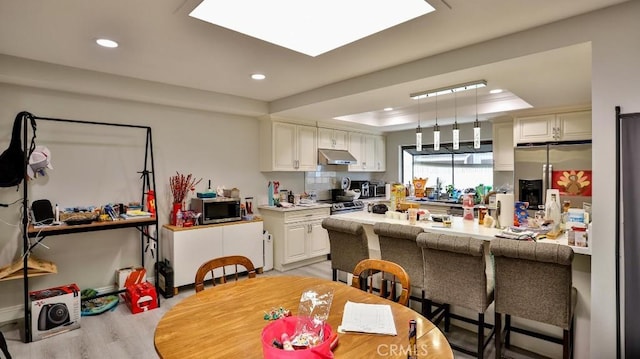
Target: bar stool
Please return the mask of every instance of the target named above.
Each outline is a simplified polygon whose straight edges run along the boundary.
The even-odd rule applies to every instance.
[[[573,347],[573,328],[574,314],[578,291],[572,286],[572,261],[574,253],[571,247],[564,245],[504,239],[493,239],[490,246],[495,262],[495,302],[496,350],[496,359],[501,356],[503,336],[505,347],[510,346],[510,332],[516,332],[563,345],[563,358],[567,359],[572,357]],[[511,316],[523,318],[563,328],[563,339],[520,328],[511,325]],[[503,313],[505,317],[504,337],[501,331]]]
[[[429,300],[442,304],[433,314],[433,322],[437,325],[444,319],[445,332],[449,332],[450,318],[454,318],[477,325],[477,350],[473,351],[450,342],[451,347],[466,354],[483,358],[485,348],[494,334],[493,326],[485,323],[484,313],[493,301],[494,288],[492,279],[487,277],[486,270],[485,248],[489,244],[483,240],[468,237],[454,236],[427,232],[417,236],[417,245],[421,247],[424,256],[425,270],[426,295]],[[450,305],[462,307],[475,311],[478,315],[478,321],[450,313]],[[489,335],[485,338],[485,328],[491,328]]]
[[[421,297],[410,295],[411,300],[419,301],[421,304],[421,310],[423,314],[430,312],[430,303],[425,298],[424,260],[420,248],[417,246],[416,239],[419,234],[424,231],[421,227],[397,224],[392,224],[379,222],[374,224],[374,233],[378,235],[381,259],[396,263],[405,269],[409,275],[411,284],[411,294],[415,288],[421,292]]]
[[[330,250],[332,273],[332,281],[338,281],[338,271],[352,273],[353,270],[360,261],[369,258],[368,240],[363,225],[356,222],[336,219],[330,217],[323,219],[322,227],[326,229],[328,233],[330,244]]]

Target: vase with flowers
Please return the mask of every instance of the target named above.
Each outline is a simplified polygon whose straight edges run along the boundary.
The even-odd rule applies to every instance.
[[[183,210],[183,203],[187,195],[189,190],[194,191],[196,185],[200,183],[201,179],[196,180],[191,174],[185,175],[176,172],[176,175],[170,177],[170,189],[172,194],[173,200],[173,206],[170,217],[170,222],[172,225],[176,225],[176,216],[178,212]]]

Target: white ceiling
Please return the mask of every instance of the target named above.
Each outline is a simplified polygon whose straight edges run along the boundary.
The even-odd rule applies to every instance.
[[[426,125],[433,123],[435,105],[431,100],[418,103],[409,99],[409,93],[481,79],[488,81],[487,89],[478,90],[478,109],[481,119],[495,116],[513,108],[508,106],[544,108],[591,104],[591,49],[588,43],[435,75],[407,77],[375,86],[372,74],[405,70],[425,59],[454,50],[619,3],[625,0],[565,0],[561,1],[489,0],[430,0],[436,11],[316,57],[311,57],[192,18],[187,15],[201,0],[120,0],[98,1],[76,0],[0,0],[0,53],[29,59],[258,100],[268,103],[273,116],[304,120],[333,122],[334,117],[346,116],[350,120],[385,132],[415,127],[418,118]],[[444,125],[456,114],[459,122],[467,122],[475,118],[475,90],[457,96],[455,111],[452,98],[439,100],[438,121]],[[108,37],[121,43],[117,49],[105,49],[94,44],[97,37]],[[258,82],[250,79],[250,73],[265,73],[268,79]],[[488,95],[488,89],[503,88],[508,92],[495,96]],[[397,109],[383,114],[381,108],[389,106]]]

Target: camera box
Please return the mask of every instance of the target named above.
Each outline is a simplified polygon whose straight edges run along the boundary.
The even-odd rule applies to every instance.
[[[29,292],[29,296],[31,309],[31,332],[33,341],[41,340],[50,336],[75,329],[80,328],[81,308],[81,296],[79,288],[76,284],[69,284],[63,286]]]

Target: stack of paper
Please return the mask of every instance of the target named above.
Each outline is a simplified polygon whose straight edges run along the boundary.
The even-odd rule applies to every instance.
[[[390,305],[382,304],[374,304],[356,303],[347,301],[344,309],[342,323],[339,329],[345,331],[392,335],[397,335],[395,324]]]

